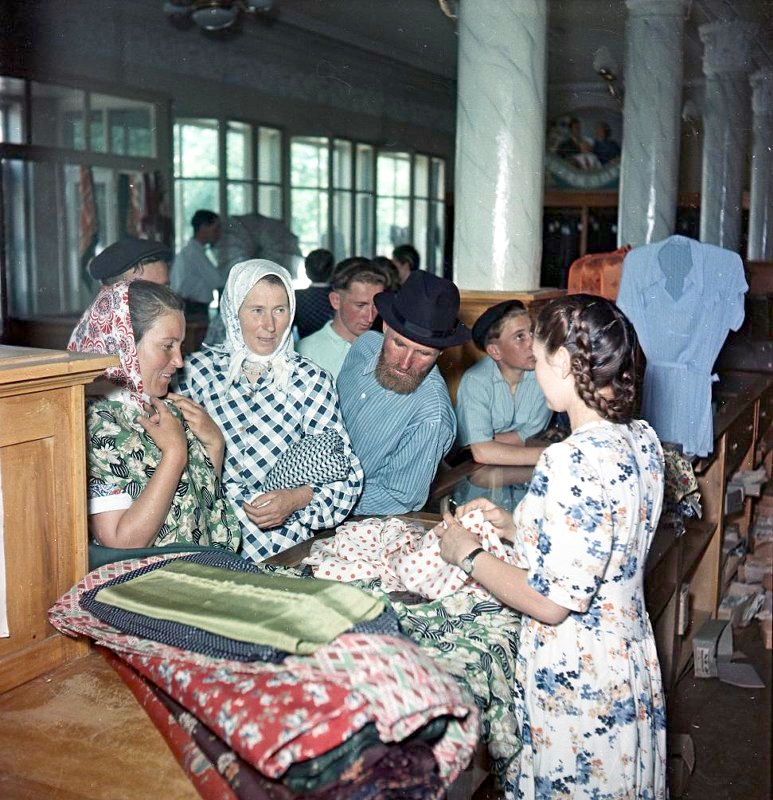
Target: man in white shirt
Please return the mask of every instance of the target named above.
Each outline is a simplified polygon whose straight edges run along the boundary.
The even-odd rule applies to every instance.
[[[386,275],[375,267],[369,260],[362,258],[351,258],[340,262],[333,274],[329,299],[334,312],[334,318],[326,323],[320,330],[300,340],[297,351],[330,373],[336,379],[352,343],[365,332],[370,330],[378,313],[373,299],[386,288]]]
[[[222,289],[226,277],[209,257],[207,253],[207,248],[215,245],[221,237],[221,224],[219,216],[213,211],[201,209],[195,212],[192,218],[193,236],[175,258],[172,266],[171,277],[171,288],[185,300],[185,309],[186,317],[207,317],[208,307],[212,299],[213,291]]]

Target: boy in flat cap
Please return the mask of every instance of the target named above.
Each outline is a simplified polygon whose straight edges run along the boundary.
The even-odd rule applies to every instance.
[[[452,445],[456,434],[456,422],[446,384],[435,364],[442,350],[469,340],[470,332],[458,318],[460,300],[458,289],[452,282],[421,271],[415,271],[396,292],[385,291],[375,295],[374,301],[383,321],[383,335],[374,331],[365,332],[352,344],[338,378],[338,390],[344,423],[365,474],[364,490],[353,513],[363,515],[388,515],[420,510],[425,503],[439,463]]]
[[[475,345],[487,355],[465,371],[457,392],[458,445],[469,446],[473,458],[477,463],[504,465],[534,465],[543,448],[526,446],[527,440],[543,431],[552,415],[534,375],[535,359],[532,350],[532,322],[527,309],[520,301],[512,300],[495,305],[483,313],[473,326],[472,334]]]

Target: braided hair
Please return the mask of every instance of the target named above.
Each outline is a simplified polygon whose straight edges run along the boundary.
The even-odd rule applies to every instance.
[[[568,350],[577,393],[586,405],[608,420],[617,423],[627,423],[633,418],[637,399],[638,367],[641,357],[636,335],[631,323],[615,304],[605,298],[584,294],[576,294],[557,299],[546,304],[539,313],[534,336],[545,349],[547,355],[553,355],[562,346]],[[607,397],[601,392],[608,387],[612,389],[611,397]]]

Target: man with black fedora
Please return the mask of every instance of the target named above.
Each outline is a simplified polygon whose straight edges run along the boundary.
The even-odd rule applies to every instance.
[[[383,334],[372,331],[362,334],[351,347],[338,378],[338,390],[344,422],[365,474],[364,491],[353,513],[364,515],[398,514],[421,509],[425,503],[439,463],[453,444],[456,433],[456,420],[446,385],[435,364],[440,354],[446,348],[462,344],[470,338],[470,332],[458,318],[460,301],[458,289],[451,281],[416,270],[396,292],[388,291],[376,295],[375,303],[383,321]]]

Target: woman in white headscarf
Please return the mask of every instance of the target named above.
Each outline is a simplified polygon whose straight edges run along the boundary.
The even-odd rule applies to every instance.
[[[337,395],[329,374],[293,351],[291,333],[296,301],[288,271],[273,262],[256,258],[232,266],[222,297],[220,311],[226,330],[226,343],[206,347],[186,358],[178,391],[198,401],[219,425],[225,437],[223,485],[243,527],[243,555],[259,562],[309,537],[313,530],[332,528],[344,520],[354,506],[362,489],[363,473],[342,422]],[[286,488],[267,490],[264,484],[281,457],[304,440],[332,432],[345,462],[344,479],[311,481]]]

